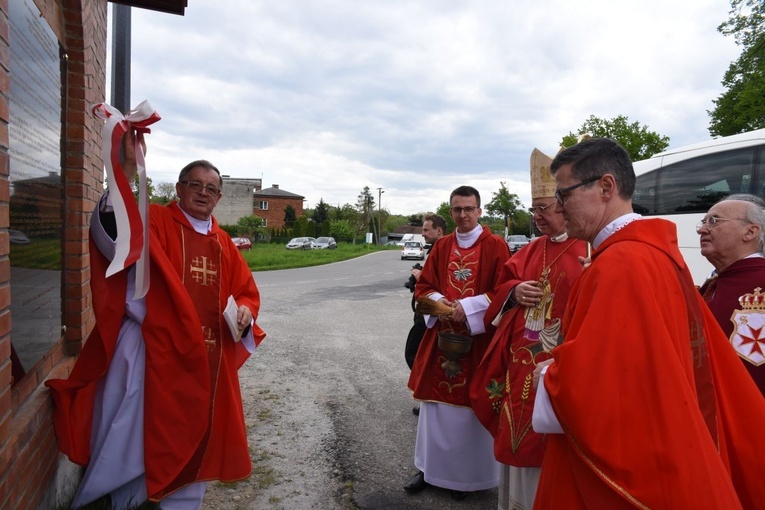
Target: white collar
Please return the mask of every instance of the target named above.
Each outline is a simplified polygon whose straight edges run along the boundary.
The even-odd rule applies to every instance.
[[[472,246],[477,240],[481,234],[483,230],[482,226],[479,223],[474,229],[469,232],[463,233],[456,231],[455,232],[457,243],[460,248],[468,248]]]
[[[181,210],[196,232],[205,235],[207,235],[211,229],[212,225],[211,217],[205,220],[201,220],[194,218],[184,211],[179,204],[179,209]]]
[[[569,238],[567,232],[563,232],[563,233],[557,236],[549,236],[551,242],[556,243],[560,243],[565,241]]]
[[[641,215],[634,213],[631,213],[620,216],[605,226],[596,236],[592,244],[595,249],[614,233],[633,221],[642,219]]]

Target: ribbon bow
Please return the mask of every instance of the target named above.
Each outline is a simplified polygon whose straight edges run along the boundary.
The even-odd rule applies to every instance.
[[[139,199],[137,205],[130,185],[124,173],[120,155],[123,136],[132,128],[141,133],[150,133],[149,126],[161,118],[146,100],[125,115],[112,106],[102,103],[93,106],[92,111],[95,116],[105,121],[102,131],[103,142],[102,147],[108,182],[115,187],[116,193],[110,193],[118,232],[115,249],[115,255],[106,272],[106,277],[111,276],[136,263],[136,282],[134,300],[145,296],[149,287],[149,248],[148,201],[146,169],[143,151],[137,136],[135,142],[135,153],[139,179]]]

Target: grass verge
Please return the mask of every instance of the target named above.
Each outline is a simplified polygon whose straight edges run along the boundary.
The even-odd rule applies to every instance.
[[[321,265],[351,259],[377,251],[388,250],[400,250],[400,247],[390,246],[375,246],[363,244],[338,243],[338,249],[310,250],[289,250],[280,244],[255,244],[251,251],[243,251],[242,253],[252,271],[262,271],[288,269]]]

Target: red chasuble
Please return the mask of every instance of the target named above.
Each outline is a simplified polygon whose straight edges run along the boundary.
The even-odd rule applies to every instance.
[[[494,453],[497,460],[505,464],[521,467],[541,466],[546,442],[544,435],[534,432],[531,427],[532,412],[536,391],[532,384],[532,374],[536,364],[551,357],[550,351],[558,341],[563,314],[571,287],[583,268],[577,257],[586,256],[586,242],[570,238],[560,243],[553,243],[548,236],[542,236],[518,252],[504,264],[494,298],[484,319],[489,324],[499,313],[503,314],[486,352],[471,382],[471,404],[477,417],[494,437]],[[538,306],[529,308],[505,302],[519,283],[530,280],[539,280],[544,293]]]
[[[151,206],[150,215],[151,286],[146,298],[147,313],[141,328],[147,353],[144,404],[144,446],[147,487],[150,499],[155,501],[191,482],[214,479],[232,481],[248,477],[251,469],[237,370],[247,357],[246,349],[232,338],[221,314],[229,295],[234,295],[238,305],[247,305],[256,318],[259,308],[259,294],[249,269],[228,235],[220,229],[214,218],[211,232],[207,236],[196,233],[174,202],[167,207]],[[90,241],[93,296],[96,325],[67,380],[52,380],[47,382],[55,403],[54,423],[60,449],[74,462],[84,465],[89,462],[91,425],[96,385],[107,370],[114,351],[124,313],[127,282],[125,271],[105,280],[104,275],[109,263]],[[257,345],[266,335],[255,325],[253,334]]]
[[[745,299],[747,294],[754,296],[756,292],[765,292],[765,258],[753,257],[739,260],[730,265],[705,284],[700,290],[704,299],[736,351],[745,367],[759,388],[762,395],[765,396],[765,304],[760,299],[765,296],[760,295],[757,303],[742,304],[739,299]]]
[[[451,300],[482,295],[491,301],[501,267],[510,255],[508,245],[499,237],[491,234],[490,229],[485,228],[474,245],[467,249],[459,248],[454,233],[442,237],[434,244],[416,287],[416,298],[423,298],[434,292],[439,292]],[[417,353],[408,384],[415,398],[419,400],[445,403],[470,408],[469,393],[469,384],[474,370],[484,353],[491,337],[490,333],[474,335],[471,351],[460,362],[460,370],[456,373],[444,370],[441,365],[447,360],[438,345],[438,331],[453,332],[469,335],[465,324],[440,319],[435,326],[427,330]]]
[[[593,254],[593,264],[582,273],[571,292],[563,324],[565,342],[553,350],[554,363],[550,365],[543,381],[564,434],[549,434],[534,509],[676,509],[705,508],[716,509],[761,508],[765,493],[761,467],[765,456],[765,441],[752,424],[765,423],[765,405],[757,390],[694,287],[678,247],[674,223],[658,219],[633,221],[609,237]]]

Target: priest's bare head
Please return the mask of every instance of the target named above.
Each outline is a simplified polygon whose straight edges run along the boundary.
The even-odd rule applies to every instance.
[[[181,170],[176,188],[176,192],[179,199],[179,206],[188,214],[196,219],[205,220],[210,218],[213,210],[222,196],[222,178],[218,169],[211,162],[204,160],[198,160],[190,163]]]
[[[720,272],[735,262],[755,254],[762,254],[765,250],[765,202],[757,196],[748,194],[734,194],[724,198],[711,207],[697,226],[696,230],[700,237],[699,241],[702,255]]]

